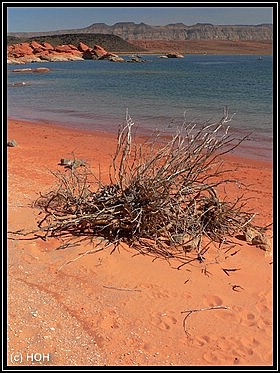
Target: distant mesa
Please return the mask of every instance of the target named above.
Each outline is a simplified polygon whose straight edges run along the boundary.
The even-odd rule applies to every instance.
[[[273,39],[273,31],[272,24],[246,25],[215,25],[208,23],[199,23],[192,25],[186,25],[182,23],[176,23],[163,26],[152,26],[142,22],[138,24],[133,22],[119,22],[111,26],[104,23],[95,23],[85,28],[65,30],[59,30],[47,32],[36,32],[8,33],[12,37],[23,37],[28,38],[42,36],[74,34],[105,34],[121,38],[127,41],[134,40],[166,40],[170,41],[189,40],[240,40],[261,41]]]

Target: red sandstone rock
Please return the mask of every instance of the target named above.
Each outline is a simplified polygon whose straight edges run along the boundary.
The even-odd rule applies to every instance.
[[[29,45],[31,48],[36,49],[44,49],[44,47],[42,45],[35,41],[32,41]]]
[[[54,48],[51,44],[47,42],[43,42],[42,45],[45,49],[49,50],[53,50]]]
[[[76,56],[78,56],[82,57],[82,53],[80,51],[76,50],[71,50],[71,55]]]
[[[93,50],[94,49],[89,49],[87,50],[82,53],[82,57],[87,60],[90,59],[97,59],[97,57]]]
[[[71,44],[68,44],[69,47],[73,50],[79,51],[77,50],[79,49],[75,46]]]
[[[16,54],[20,56],[30,55],[33,53],[33,49],[34,48],[30,47],[29,43],[20,43],[18,44],[13,45],[9,47],[8,48],[8,54],[11,54],[16,55]]]
[[[94,45],[93,49],[94,53],[98,58],[102,57],[106,55],[108,55],[108,53],[105,49],[98,45]]]
[[[55,47],[54,50],[58,52],[63,52],[63,53],[67,52],[65,53],[70,52],[70,53],[72,52],[72,48],[68,45],[59,45]]]
[[[82,55],[84,59],[103,59],[111,54],[105,50],[105,49],[98,45],[94,45],[94,46],[95,47],[91,48],[82,43],[80,43],[78,49],[82,51],[83,53]]]
[[[86,52],[86,51],[91,49],[90,47],[85,44],[81,42],[80,42],[78,46],[78,50],[82,52]]]
[[[65,45],[59,45],[54,47],[49,43],[45,42],[40,44],[35,41],[28,43],[21,43],[12,45],[8,47],[8,56],[7,63],[25,63],[45,61],[51,61],[49,62],[60,61],[76,60],[87,59],[108,59],[112,57],[111,61],[118,61],[122,60],[117,56],[107,52],[105,49],[98,45],[96,45],[92,48],[81,42],[79,44],[78,48],[71,44]]]
[[[34,48],[33,50],[33,54],[39,54],[45,52],[45,49],[39,48]]]

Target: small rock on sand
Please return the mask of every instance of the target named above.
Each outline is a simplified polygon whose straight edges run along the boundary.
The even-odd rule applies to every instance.
[[[16,147],[17,146],[17,142],[13,139],[11,141],[10,139],[7,143],[7,146],[10,147]]]

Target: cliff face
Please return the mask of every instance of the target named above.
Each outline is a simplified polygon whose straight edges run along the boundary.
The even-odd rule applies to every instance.
[[[185,29],[186,40],[222,40],[245,41],[257,41],[272,40],[272,25],[245,26],[215,26],[208,24],[198,24],[189,28]]]
[[[191,26],[184,25],[183,23],[170,24],[165,26],[151,26],[143,23],[137,24],[133,22],[122,22],[109,26],[104,23],[95,23],[88,27],[80,29],[52,31],[48,32],[26,33],[11,33],[8,35],[19,37],[34,37],[44,35],[56,35],[63,34],[86,33],[112,34],[127,40],[172,40],[176,41],[183,40],[237,40],[257,41],[272,40],[273,35],[272,26],[271,24],[252,25],[216,25],[199,23]]]

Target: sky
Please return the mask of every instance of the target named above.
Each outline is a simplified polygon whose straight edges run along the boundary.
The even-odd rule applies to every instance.
[[[264,5],[268,3],[257,3],[257,7],[251,6],[252,3],[246,3],[247,7],[240,7],[240,2],[235,3],[231,1],[230,6],[223,7],[207,6],[203,6],[204,3],[191,3],[199,5],[197,7],[181,6],[184,2],[175,7],[173,1],[171,6],[167,3],[161,3],[162,6],[146,7],[147,3],[136,2],[130,7],[124,6],[120,3],[117,7],[118,2],[108,3],[98,3],[100,6],[93,6],[98,4],[93,2],[82,3],[84,2],[67,2],[67,6],[56,6],[59,4],[50,2],[47,3],[41,2],[34,6],[34,3],[17,3],[21,5],[16,7],[16,3],[2,3],[7,11],[7,20],[8,32],[31,32],[63,30],[87,27],[94,23],[104,23],[112,25],[118,22],[132,22],[139,23],[143,22],[150,25],[165,25],[171,23],[183,23],[187,25],[192,25],[198,23],[208,23],[224,25],[252,25],[264,23],[272,23],[272,8]],[[109,4],[115,5],[110,8]],[[59,3],[61,5],[65,3]],[[212,3],[206,3],[208,5]]]
[[[180,22],[186,25],[192,25],[196,23],[206,23],[230,25],[253,25],[263,23],[272,23],[272,7],[264,6],[268,3],[257,3],[256,7],[247,6],[249,7],[240,6],[241,3],[226,3],[234,6],[215,7],[217,6],[203,6],[206,4],[211,5],[211,3],[193,3],[199,6],[193,7],[189,7],[187,1],[185,8],[180,5],[185,3],[177,3],[181,6],[174,7],[174,3],[160,3],[164,6],[145,7],[146,3],[136,2],[133,7],[123,6],[127,4],[113,2],[113,7],[108,6],[104,7],[96,6],[97,3],[92,2],[85,3],[81,2],[75,3],[68,2],[66,7],[63,3],[42,2],[38,3],[2,3],[7,11],[7,20],[8,32],[41,31],[50,31],[71,29],[87,27],[94,23],[105,23],[108,25],[112,25],[118,22],[133,22],[138,23],[142,22],[154,26]],[[98,3],[101,5],[107,3]]]

